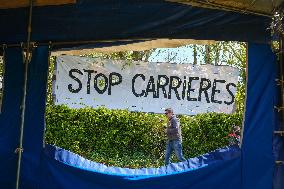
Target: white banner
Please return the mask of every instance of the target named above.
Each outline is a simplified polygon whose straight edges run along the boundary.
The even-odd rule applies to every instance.
[[[63,55],[57,57],[56,82],[54,86],[55,98],[55,104],[65,104],[72,108],[80,108],[85,106],[98,107],[103,106],[112,109],[127,109],[131,111],[136,111],[160,113],[164,113],[164,109],[169,107],[173,109],[176,114],[180,114],[195,115],[199,113],[216,112],[232,113],[234,110],[236,89],[239,73],[238,69],[228,66],[199,65],[187,64],[153,63],[139,61],[131,61],[111,60]]]

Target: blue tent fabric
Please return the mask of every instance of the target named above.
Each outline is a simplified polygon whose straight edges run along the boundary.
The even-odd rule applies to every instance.
[[[272,51],[270,45],[250,44],[248,46],[248,75],[246,107],[243,138],[242,157],[242,175],[243,187],[244,189],[259,188],[265,188],[267,189],[272,188],[272,181],[274,165],[273,148],[273,134],[276,122],[275,119],[275,110],[274,108],[276,99],[277,87],[275,82],[277,70],[276,56]]]
[[[22,52],[21,48],[8,48],[6,50],[4,59],[5,65],[4,88],[5,92],[3,93],[2,110],[0,114],[0,178],[0,187],[9,189],[15,187],[16,172],[17,166],[17,156],[14,152],[18,146],[19,138],[20,115],[21,115],[20,109],[23,92],[22,85],[23,87],[23,77],[24,79],[23,70],[24,70]]]
[[[170,165],[166,167],[141,169],[129,169],[113,167],[107,167],[101,164],[91,162],[77,155],[54,146],[47,146],[43,156],[41,172],[42,177],[41,184],[42,184],[41,188],[77,188],[79,187],[88,189],[89,188],[105,189],[108,188],[122,188],[126,189],[135,188],[144,189],[148,188],[152,189],[161,188],[177,188],[181,189],[190,188],[207,188],[210,186],[223,189],[232,188],[239,188],[240,178],[240,149],[235,147],[231,147],[217,150],[199,157],[190,159],[184,162]],[[223,182],[225,178],[229,182]]]
[[[20,177],[21,176],[23,188],[34,188],[34,186],[39,185],[39,176],[40,158],[43,146],[43,139],[46,89],[48,62],[48,47],[38,47],[33,50],[33,54],[31,62],[29,63],[27,89],[28,88],[26,100],[26,111],[23,147],[24,151],[22,158],[22,169]],[[15,188],[16,171],[18,155],[14,151],[19,145],[20,122],[21,108],[20,109],[23,92],[24,75],[23,52],[21,48],[7,48],[5,54],[5,63],[4,92],[2,112],[0,114],[0,179],[0,188]]]
[[[240,149],[236,146],[232,146],[215,150],[215,151],[193,158],[191,158],[186,161],[177,163],[173,163],[167,166],[163,166],[158,168],[150,168],[134,169],[115,167],[109,167],[103,164],[90,161],[78,155],[68,151],[55,146],[47,145],[45,149],[45,156],[53,159],[68,165],[82,169],[106,174],[111,175],[121,175],[133,177],[133,176],[138,177],[142,177],[146,176],[151,177],[159,175],[176,174],[174,173],[195,170],[199,168],[207,166],[215,163],[233,159],[239,157],[240,157]]]
[[[275,165],[273,177],[273,189],[283,189],[284,187],[284,180],[283,182],[284,174],[284,164],[282,163],[280,163]],[[275,161],[284,161],[284,145],[283,137],[279,136],[275,136],[274,144],[273,145],[274,149],[274,153]]]
[[[104,1],[96,0],[77,0],[76,4],[70,5],[39,7],[34,7],[33,13],[32,32],[32,41],[39,42],[67,42],[95,40],[140,39],[165,38],[198,39],[247,41],[252,42],[268,42],[270,39],[270,31],[266,29],[270,27],[271,18],[267,17],[224,11],[194,7],[180,3],[168,2],[164,0],[153,0],[149,1],[133,0],[120,0],[114,1],[108,0]],[[6,28],[0,30],[0,43],[18,43],[26,41],[27,35],[26,26],[28,15],[28,8],[0,10],[0,24]]]
[[[29,64],[28,77],[27,88],[26,105],[25,124],[24,139],[23,144],[24,148],[22,169],[21,174],[22,180],[25,181],[21,183],[23,188],[27,188],[31,189],[35,187],[33,186],[39,185],[39,175],[40,159],[43,146],[44,125],[45,121],[45,105],[47,86],[48,63],[49,61],[49,48],[46,46],[39,46],[33,50],[33,54],[31,62]]]

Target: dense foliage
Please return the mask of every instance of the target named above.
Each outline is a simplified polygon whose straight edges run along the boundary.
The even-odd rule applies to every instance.
[[[94,161],[101,162],[106,164],[127,167],[154,167],[161,166],[163,162],[165,146],[166,141],[164,132],[166,121],[164,115],[151,114],[135,112],[130,112],[126,110],[109,110],[104,108],[94,109],[90,108],[76,109],[71,109],[65,106],[48,106],[46,113],[47,130],[45,135],[47,143],[54,144],[63,148],[74,152]],[[220,147],[227,145],[227,135],[230,130],[232,125],[241,125],[242,118],[242,114],[234,114],[230,115],[213,113],[201,114],[193,117],[187,116],[180,116],[183,135],[183,145],[185,157],[193,157],[213,150]]]

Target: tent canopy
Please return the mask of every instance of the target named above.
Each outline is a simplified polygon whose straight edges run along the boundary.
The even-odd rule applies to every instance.
[[[43,44],[53,43],[53,48],[71,47],[89,44],[93,44],[93,47],[101,47],[125,44],[159,39],[179,39],[214,40],[230,40],[267,43],[271,38],[269,29],[271,21],[270,17],[251,14],[247,14],[229,11],[222,11],[215,9],[209,9],[194,7],[181,1],[177,2],[170,2],[166,0],[154,0],[150,1],[130,0],[109,1],[89,0],[78,0],[73,4],[69,4],[53,6],[38,6],[33,8],[31,41]],[[0,25],[5,26],[0,31],[0,43],[11,45],[19,44],[27,41],[28,8],[0,9]],[[61,4],[73,1],[54,1],[49,2]],[[264,8],[267,4],[264,3],[259,6]],[[281,1],[276,1],[278,6]]]
[[[240,12],[249,12],[257,14],[272,15],[273,11],[283,3],[283,0],[242,0],[206,0],[166,0],[170,2],[175,2],[187,4],[194,6],[200,7],[211,8],[215,8],[225,10],[234,10]],[[16,0],[12,1],[8,0],[2,0],[2,1],[0,5],[0,9],[4,9],[24,7],[28,7],[30,1],[28,0]],[[72,4],[76,3],[76,0],[34,0],[34,5],[37,6],[60,5],[68,4]]]
[[[167,39],[151,39],[140,41],[134,41],[126,43],[112,44],[112,46],[107,45],[99,46],[87,45],[81,46],[77,48],[67,48],[53,53],[53,55],[66,54],[78,55],[79,54],[86,54],[94,52],[111,53],[111,52],[128,51],[132,50],[137,51],[141,51],[156,48],[172,48],[188,44],[210,44],[215,42],[212,40],[206,40],[184,39]],[[210,0],[212,1],[204,0],[166,0],[169,2],[181,3],[187,5],[206,8],[231,11],[238,12],[245,14],[253,14],[265,16],[272,16],[274,11],[283,3],[283,0],[260,0],[256,1],[244,0]]]

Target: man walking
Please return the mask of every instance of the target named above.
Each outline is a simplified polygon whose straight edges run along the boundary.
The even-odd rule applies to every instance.
[[[174,151],[179,161],[183,161],[187,160],[183,157],[182,150],[182,136],[181,132],[180,123],[177,117],[173,114],[173,110],[171,108],[167,108],[165,111],[165,115],[167,116],[168,120],[167,127],[165,131],[167,136],[167,141],[165,159],[165,163],[167,166],[170,162],[170,159],[172,151]]]

